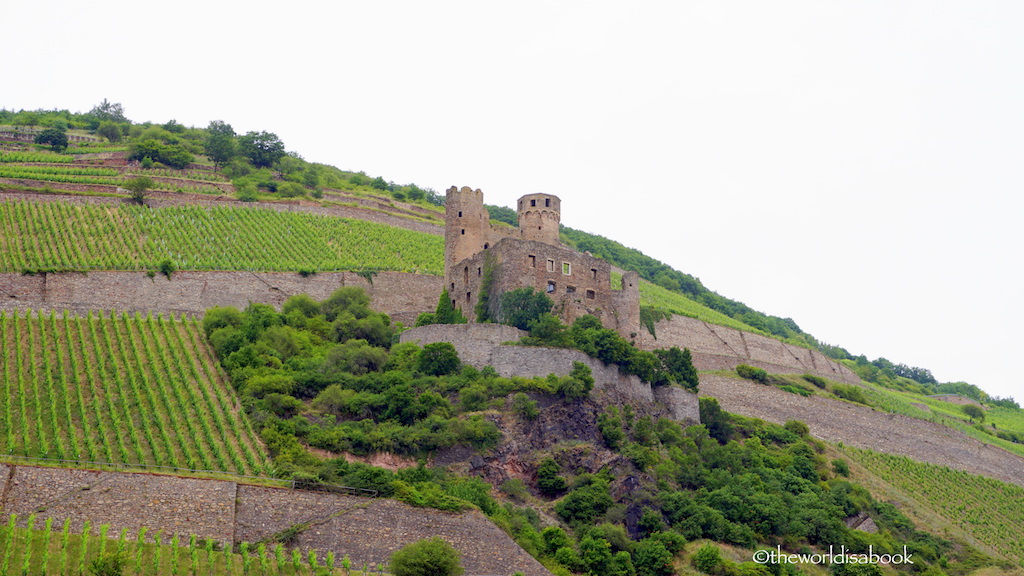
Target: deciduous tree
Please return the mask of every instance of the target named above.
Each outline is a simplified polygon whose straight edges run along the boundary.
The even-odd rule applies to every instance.
[[[60,152],[66,149],[68,145],[68,139],[65,130],[60,128],[48,128],[37,135],[35,139],[35,144],[46,144],[50,145],[51,149],[56,152]]]
[[[260,132],[251,131],[238,139],[239,151],[248,158],[257,167],[270,167],[277,161],[285,156],[285,146],[276,134],[264,131]]]

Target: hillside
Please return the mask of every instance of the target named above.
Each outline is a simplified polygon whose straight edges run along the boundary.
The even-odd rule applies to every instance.
[[[142,522],[180,532],[180,509],[214,528],[190,546],[187,561],[227,573],[246,573],[246,562],[263,573],[305,573],[327,550],[379,568],[391,551],[443,523],[471,569],[492,574],[508,568],[494,558],[513,558],[523,574],[571,574],[758,576],[824,572],[820,567],[758,566],[746,560],[759,548],[804,551],[835,545],[915,550],[929,575],[1020,574],[1020,487],[872,452],[872,448],[1018,483],[1024,467],[1023,454],[1024,420],[1011,405],[988,406],[985,424],[970,422],[959,407],[928,396],[942,388],[922,369],[868,362],[819,343],[790,320],[770,317],[710,292],[696,280],[610,240],[564,228],[563,241],[646,277],[640,288],[646,332],[633,338],[645,353],[688,341],[704,398],[699,402],[671,380],[657,385],[576,351],[506,346],[504,363],[476,362],[463,347],[453,363],[429,343],[397,342],[398,333],[439,302],[442,253],[440,198],[432,191],[309,162],[282,151],[269,161],[241,152],[249,137],[176,125],[137,125],[100,118],[95,113],[64,116],[69,142],[59,153],[31,141],[48,127],[15,125],[0,129],[0,345],[2,349],[0,439],[6,449],[2,510],[19,514],[0,537],[0,562],[34,571],[45,555],[80,564],[107,540],[82,548],[67,536],[27,531],[38,490],[53,493],[54,528],[67,518],[111,524],[106,535],[137,534]],[[36,469],[28,458],[51,458],[87,470],[108,462],[137,470],[219,478],[171,488],[171,477]],[[585,324],[563,328],[569,345],[593,351],[632,348]],[[174,573],[185,552],[134,547],[151,568],[132,572]],[[377,500],[247,486],[246,482],[280,485],[299,487],[345,486],[383,496]],[[737,560],[693,567],[699,544],[711,540]],[[174,504],[139,501],[137,514],[108,515],[109,504],[151,493]],[[769,369],[760,380],[740,379],[737,361]],[[140,199],[127,190],[139,176],[150,180]],[[215,145],[220,136],[238,149],[224,157]],[[469,346],[501,346],[470,334]],[[884,566],[881,573],[912,572],[907,566]],[[213,540],[230,546],[210,555]]]

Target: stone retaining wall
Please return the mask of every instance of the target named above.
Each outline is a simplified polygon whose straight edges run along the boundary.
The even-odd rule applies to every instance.
[[[41,468],[18,465],[15,469],[3,507],[4,516],[14,513],[24,517],[34,513],[39,517],[52,517],[57,525],[70,518],[73,530],[80,531],[86,518],[95,526],[110,524],[117,534],[124,527],[134,534],[143,526],[164,530],[165,540],[169,542],[172,533],[191,534],[220,541],[231,541],[234,537],[234,517],[235,483],[145,474],[133,474],[53,468]]]
[[[52,517],[58,526],[70,518],[73,531],[80,531],[88,518],[96,534],[100,525],[111,525],[109,535],[115,539],[125,527],[133,537],[141,526],[163,531],[164,540],[169,542],[173,533],[209,538],[224,542],[257,541],[301,523],[311,523],[292,545],[302,550],[333,551],[338,559],[348,553],[354,566],[386,564],[392,552],[414,541],[439,535],[459,550],[467,574],[510,575],[517,571],[529,576],[551,576],[548,571],[477,510],[457,514],[413,507],[393,500],[363,498],[334,494],[243,485],[232,482],[135,473],[123,473],[6,465],[0,464],[0,515],[18,514],[23,525],[28,515],[35,513],[38,518]]]
[[[660,387],[653,389],[651,385],[643,382],[636,376],[624,374],[614,365],[608,365],[577,350],[510,345],[502,344],[520,339],[526,332],[513,327],[494,324],[462,324],[458,325],[429,325],[408,330],[400,336],[401,342],[417,342],[421,345],[437,342],[450,342],[457,350],[462,361],[478,368],[491,365],[502,377],[543,377],[553,373],[560,376],[569,375],[575,361],[589,366],[595,380],[593,395],[605,402],[619,404],[640,402],[648,404],[663,403],[672,419],[694,423],[699,422],[699,409],[696,395],[676,387]]]
[[[414,324],[417,314],[435,309],[441,290],[441,277],[394,272],[382,272],[373,277],[373,283],[353,272],[321,273],[304,277],[296,273],[272,273],[236,271],[201,272],[186,271],[173,273],[171,280],[160,274],[152,278],[141,272],[94,271],[87,273],[43,273],[32,276],[10,273],[0,273],[0,309],[70,310],[81,313],[88,310],[163,311],[201,316],[209,308],[215,306],[232,306],[243,308],[251,302],[267,303],[278,308],[291,296],[304,293],[322,301],[340,286],[360,286],[370,295],[373,307],[408,325]]]
[[[856,384],[861,381],[850,369],[826,357],[818,351],[791,345],[772,338],[708,323],[692,318],[676,315],[670,319],[661,321],[655,324],[657,339],[643,329],[638,338],[640,347],[648,350],[676,346],[690,349],[697,370],[730,370],[740,363],[750,364],[774,373],[811,373],[842,382]]]
[[[1024,486],[1024,459],[1003,449],[975,440],[957,430],[938,424],[902,415],[883,412],[857,404],[815,396],[804,397],[789,393],[772,386],[761,385],[745,380],[712,375],[701,375],[701,394],[717,398],[723,410],[782,424],[789,420],[800,420],[807,423],[813,436],[832,442],[908,457],[916,460],[950,467]]]

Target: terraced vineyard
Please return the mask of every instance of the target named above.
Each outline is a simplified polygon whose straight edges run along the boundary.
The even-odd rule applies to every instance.
[[[0,448],[7,455],[213,470],[248,475],[267,474],[268,460],[225,378],[205,344],[198,321],[122,315],[77,317],[0,313],[0,348],[3,352],[0,374]]]
[[[1024,562],[1024,488],[941,466],[922,463],[903,457],[847,447],[844,451],[850,458],[887,483],[906,494],[911,494],[922,505],[937,512],[950,523],[959,527],[981,542],[1002,554],[1019,562]]]
[[[0,271],[99,269],[130,270],[154,269],[167,258],[182,270],[249,270],[270,271],[378,269],[440,274],[443,260],[443,239],[437,236],[362,220],[243,207],[176,206],[159,208],[43,202],[0,202]]]
[[[198,539],[194,536],[171,534],[144,528],[130,534],[127,529],[113,532],[108,525],[90,526],[87,520],[81,532],[72,532],[70,521],[59,523],[49,518],[38,518],[34,515],[20,520],[13,514],[0,531],[0,573],[27,576],[42,576],[60,574],[82,576],[93,573],[90,569],[94,560],[120,553],[124,560],[122,574],[134,576],[170,574],[208,574],[212,576],[249,575],[254,576],[333,575],[360,576],[367,573],[349,566],[347,557],[337,559],[332,552],[324,553],[312,550],[304,554],[296,550],[285,550],[282,544],[273,545],[244,543],[223,547],[211,540]]]

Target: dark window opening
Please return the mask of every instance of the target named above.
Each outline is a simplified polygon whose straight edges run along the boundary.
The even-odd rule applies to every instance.
[[[592,279],[597,279],[597,269],[592,268],[591,271],[592,275]]]
[[[479,266],[477,270],[478,276],[481,276],[482,274],[482,268],[480,267]]]
[[[534,255],[529,255],[528,257],[529,265],[532,267],[536,267],[536,256]]]
[[[465,266],[464,271],[464,284],[468,284],[469,278],[469,268]]]
[[[471,292],[467,292],[466,295],[466,299],[467,303],[469,303],[471,299]]]
[[[462,218],[461,217],[463,216],[463,212],[462,211],[458,211],[458,217]]]
[[[537,206],[536,205],[536,200],[531,200],[530,202],[530,206],[533,207]]]
[[[464,235],[465,233],[465,229],[461,229],[461,234]]]
[[[451,283],[451,287],[450,290],[453,291],[455,290],[455,282]]]
[[[550,207],[550,199],[545,199],[545,207]]]
[[[485,250],[489,249],[489,245],[490,244],[486,243],[484,245],[484,250]]]
[[[552,272],[555,270],[555,264],[554,260],[548,259],[547,262],[547,271]]]
[[[591,290],[587,290],[586,293],[586,298],[589,299],[595,299],[596,295],[595,291]]]
[[[552,293],[555,291],[556,287],[555,283],[550,281],[547,284],[546,292],[548,293]]]
[[[572,294],[576,293],[576,287],[572,286],[566,286],[566,294]]]

